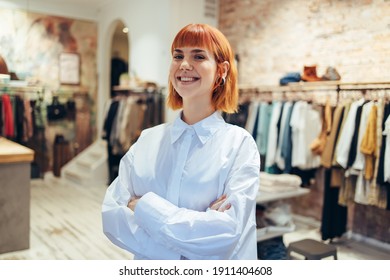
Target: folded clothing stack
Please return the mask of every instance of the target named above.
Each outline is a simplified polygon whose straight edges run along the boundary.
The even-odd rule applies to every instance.
[[[296,175],[288,174],[271,174],[264,172],[260,172],[260,184],[259,189],[260,191],[271,192],[275,192],[292,191],[297,189],[301,187],[302,181],[300,177]]]

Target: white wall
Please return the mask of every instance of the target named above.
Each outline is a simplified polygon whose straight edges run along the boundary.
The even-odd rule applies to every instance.
[[[14,0],[0,0],[0,8],[15,8],[50,15],[68,17],[76,19],[79,19],[95,21],[97,20],[97,12],[99,8],[98,6],[91,7],[89,3],[91,1],[83,0],[81,1],[75,0]],[[103,2],[103,0],[96,0],[96,2]]]
[[[159,0],[161,1],[147,0],[140,1],[134,0],[118,0],[110,4],[103,6],[98,14],[99,21],[98,46],[98,68],[99,84],[98,97],[99,95],[97,122],[99,132],[102,126],[104,115],[104,105],[110,95],[109,93],[110,81],[111,41],[117,21],[120,20],[128,27],[129,45],[130,52],[129,57],[129,65],[130,71],[135,72],[139,78],[156,82],[163,85],[166,84],[166,80],[168,59],[168,39],[166,35],[169,33],[169,18],[170,14],[169,5],[169,0]]]

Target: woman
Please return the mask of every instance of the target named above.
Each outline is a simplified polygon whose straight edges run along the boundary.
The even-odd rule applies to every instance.
[[[104,234],[115,244],[133,253],[136,259],[257,259],[255,212],[255,200],[259,184],[260,159],[256,145],[251,135],[242,128],[225,123],[220,112],[232,113],[236,111],[238,98],[237,85],[237,73],[231,48],[225,36],[215,28],[202,24],[189,24],[176,35],[171,48],[172,60],[170,69],[168,105],[173,109],[182,109],[179,115],[173,123],[160,125],[143,131],[140,137],[121,160],[118,177],[114,180],[107,190],[102,209]]]

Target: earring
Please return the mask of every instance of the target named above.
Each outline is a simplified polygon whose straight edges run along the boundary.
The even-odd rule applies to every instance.
[[[220,86],[224,86],[225,84],[226,79],[223,77],[221,79]]]

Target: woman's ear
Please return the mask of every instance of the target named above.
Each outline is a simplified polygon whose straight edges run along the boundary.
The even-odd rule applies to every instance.
[[[225,62],[221,63],[221,78],[226,78],[229,68],[230,70],[230,65],[228,61],[223,61]]]

